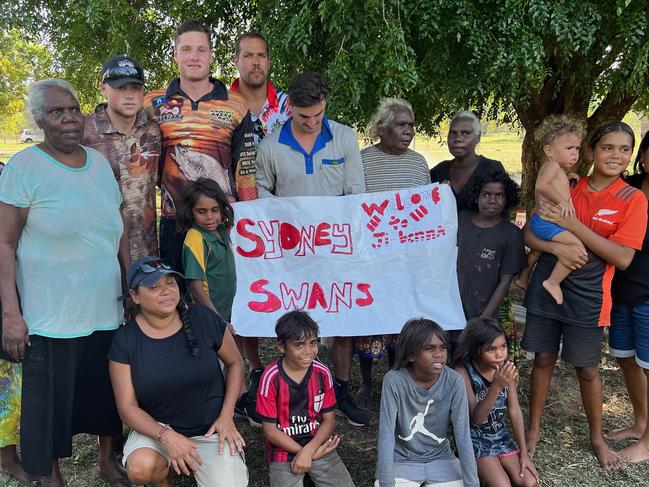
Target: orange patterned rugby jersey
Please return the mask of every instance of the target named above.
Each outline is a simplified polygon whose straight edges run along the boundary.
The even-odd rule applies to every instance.
[[[231,201],[256,199],[255,162],[255,150],[252,124],[246,101],[241,95],[228,91],[220,81],[210,78],[214,89],[197,101],[192,100],[181,90],[179,78],[172,81],[168,88],[156,90],[145,96],[144,107],[150,119],[158,123],[162,136],[161,181],[162,204],[161,213],[163,217],[174,218],[179,194],[188,182],[204,176],[217,182]]]

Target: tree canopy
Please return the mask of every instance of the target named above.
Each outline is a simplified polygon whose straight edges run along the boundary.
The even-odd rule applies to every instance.
[[[249,2],[180,2],[164,0],[91,0],[68,2],[49,0],[19,0],[5,7],[4,22],[9,26],[21,25],[25,35],[49,45],[66,78],[79,87],[85,101],[97,99],[97,77],[103,61],[113,54],[130,53],[146,67],[150,87],[162,86],[172,77],[175,68],[171,58],[171,43],[174,27],[182,21],[196,18],[214,31],[215,65],[221,78],[234,76],[232,61],[235,35],[252,28],[264,33],[269,42],[273,66],[272,77],[279,86],[285,86],[296,73],[313,69],[326,74],[333,93],[327,108],[333,118],[363,128],[382,96],[406,97],[413,104],[419,130],[432,134],[443,119],[459,109],[474,109],[483,117],[520,125],[526,132],[523,148],[524,181],[529,189],[540,163],[533,139],[534,131],[544,117],[552,113],[568,113],[587,121],[590,129],[607,119],[623,117],[634,105],[642,110],[648,104],[649,4],[640,0],[565,0],[505,0],[420,0],[412,3],[399,0],[256,0]]]
[[[11,134],[17,134],[25,124],[25,98],[27,86],[27,80],[50,75],[53,67],[49,51],[41,44],[29,42],[23,38],[20,31],[16,29],[0,31],[0,134],[6,135]]]

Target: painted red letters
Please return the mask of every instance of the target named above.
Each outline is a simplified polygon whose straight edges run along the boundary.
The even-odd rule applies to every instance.
[[[338,283],[332,283],[324,288],[320,282],[302,282],[298,288],[293,288],[282,282],[277,287],[271,286],[268,279],[260,279],[253,282],[250,286],[250,292],[258,294],[261,301],[248,301],[248,306],[251,311],[269,313],[279,310],[306,309],[312,310],[319,306],[328,313],[337,313],[344,306],[350,310],[354,304],[358,307],[365,307],[370,305],[375,301],[371,291],[371,285],[367,283],[358,283],[354,284],[350,282]]]
[[[322,248],[332,254],[344,254],[348,255],[353,253],[353,246],[351,224],[322,222],[317,225],[312,225],[297,227],[290,223],[277,220],[265,221],[254,221],[250,219],[242,219],[237,222],[235,229],[239,235],[253,244],[252,248],[239,245],[236,248],[237,253],[243,257],[252,258],[276,259],[284,257],[287,251],[296,256],[315,255],[317,248]]]

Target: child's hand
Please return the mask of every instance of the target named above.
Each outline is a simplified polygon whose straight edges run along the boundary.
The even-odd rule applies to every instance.
[[[579,222],[574,216],[570,217],[565,217],[560,206],[550,202],[543,202],[538,209],[538,214],[544,219],[552,223],[554,223],[562,227],[567,230],[572,231]]]
[[[340,440],[339,436],[334,434],[323,443],[316,451],[313,455],[312,460],[318,460],[322,458],[336,449],[339,444]]]
[[[580,180],[580,176],[576,173],[567,173],[567,177],[571,185],[575,184]]]
[[[303,447],[295,456],[291,464],[291,469],[294,474],[303,474],[308,472],[311,468],[313,458],[313,454],[311,450],[307,447]]]
[[[494,385],[500,389],[515,383],[516,378],[518,377],[518,373],[515,366],[512,361],[508,361],[496,369],[492,383]]]
[[[533,463],[528,454],[522,455],[521,453],[520,460],[520,472],[519,474],[522,479],[526,472],[534,477],[538,486],[539,482],[539,476],[537,471]]]
[[[570,200],[562,202],[558,205],[561,213],[561,216],[566,219],[572,217],[575,213],[574,208],[571,201]]]

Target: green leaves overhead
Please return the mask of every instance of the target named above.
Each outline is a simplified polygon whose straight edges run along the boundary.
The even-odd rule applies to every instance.
[[[26,123],[25,104],[25,98],[29,81],[36,79],[52,76],[54,67],[49,52],[43,45],[30,42],[24,38],[20,31],[13,29],[0,32],[0,135],[16,135]]]
[[[589,120],[590,127],[608,118],[623,116],[639,98],[646,107],[649,53],[649,4],[643,0],[474,0],[253,0],[249,2],[191,2],[140,0],[17,0],[3,3],[1,15],[6,25],[19,26],[24,34],[47,45],[66,76],[78,87],[86,101],[97,97],[96,81],[103,61],[112,54],[129,53],[143,63],[150,88],[165,85],[174,73],[171,38],[176,24],[194,18],[208,25],[214,34],[216,71],[222,79],[235,75],[232,63],[235,35],[253,27],[268,37],[273,68],[272,76],[277,85],[284,88],[295,74],[309,69],[324,72],[333,92],[327,109],[332,117],[362,129],[383,96],[400,96],[412,102],[419,130],[434,134],[441,120],[457,110],[471,108],[483,116],[520,124],[531,133],[546,115],[565,112]],[[528,161],[532,145],[524,144],[524,166],[533,178],[536,164]]]
[[[433,133],[438,121],[455,110],[471,107],[486,115],[536,120],[529,111],[539,112],[539,104],[546,106],[542,113],[566,109],[583,114],[614,91],[620,100],[628,93],[637,97],[647,89],[649,11],[646,2],[630,0],[604,1],[509,0],[505,1],[423,0],[409,2],[393,0],[258,0],[251,2],[189,2],[141,0],[100,0],[72,1],[20,0],[4,7],[5,23],[21,27],[27,35],[50,46],[65,75],[90,99],[95,91],[97,75],[106,57],[126,52],[140,60],[146,69],[150,87],[164,85],[174,74],[171,39],[175,25],[186,19],[199,19],[214,31],[216,64],[221,76],[232,76],[233,41],[237,34],[253,26],[266,35],[270,42],[274,79],[284,87],[297,72],[316,69],[326,74],[332,87],[331,113],[346,122],[363,126],[382,96],[401,96],[412,100],[420,127]]]

